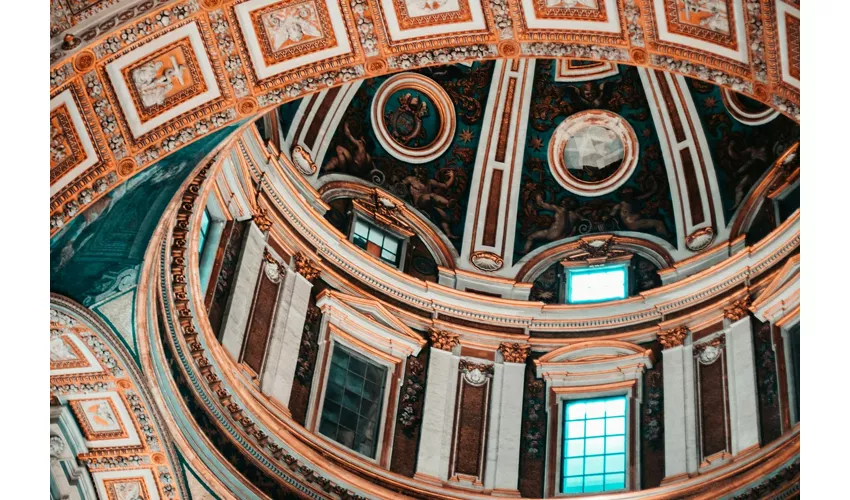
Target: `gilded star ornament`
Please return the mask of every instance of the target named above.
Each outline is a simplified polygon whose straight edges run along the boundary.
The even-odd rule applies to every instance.
[[[543,141],[539,136],[535,136],[530,140],[529,144],[531,148],[535,151],[539,151],[542,149],[543,145]]]
[[[464,129],[460,134],[460,139],[462,143],[466,144],[472,142],[474,138],[474,133],[469,129]]]

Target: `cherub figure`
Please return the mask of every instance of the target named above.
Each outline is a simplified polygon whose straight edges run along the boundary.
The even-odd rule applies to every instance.
[[[537,207],[553,212],[554,219],[549,227],[531,233],[526,238],[522,253],[528,253],[536,241],[541,241],[552,242],[569,236],[573,233],[575,224],[580,218],[575,210],[578,204],[574,199],[568,196],[564,197],[558,204],[551,204],[544,201],[541,193],[538,192],[535,197],[534,202]]]
[[[455,173],[450,170],[446,171],[448,178],[446,182],[441,182],[435,179],[430,179],[425,168],[420,166],[413,169],[413,174],[402,179],[402,184],[408,188],[414,206],[420,210],[427,212],[434,211],[438,216],[440,226],[448,237],[455,240],[460,237],[453,234],[450,228],[451,217],[446,210],[456,202],[438,193],[442,190],[447,192],[455,182],[456,178]]]
[[[578,87],[571,86],[567,87],[567,91],[572,98],[576,101],[583,103],[586,108],[593,109],[603,108],[606,101],[610,93],[605,90],[609,88],[610,82],[604,82],[598,85],[593,82],[586,82]]]
[[[371,155],[366,151],[366,142],[364,138],[355,138],[351,132],[347,121],[344,125],[344,133],[347,138],[353,147],[353,152],[341,144],[336,147],[336,156],[332,157],[324,166],[324,173],[330,173],[336,171],[347,173],[358,176],[368,172],[373,167]]]
[[[271,35],[275,51],[288,42],[297,43],[303,40],[305,36],[312,37],[322,37],[322,32],[310,21],[312,17],[312,12],[306,7],[301,7],[296,13],[288,15],[284,15],[280,13],[273,13],[268,16],[267,21],[268,30]]]
[[[664,238],[668,237],[669,233],[663,220],[644,218],[641,216],[640,212],[635,210],[633,204],[636,199],[631,189],[627,188],[622,191],[622,200],[611,208],[609,216],[614,217],[618,215],[626,228],[632,231],[653,230],[658,235]]]
[[[157,76],[164,65],[163,61],[152,61],[145,64],[133,71],[132,75],[133,81],[139,93],[142,104],[146,107],[150,107],[164,104],[167,95],[173,88],[173,84],[172,79],[176,79],[182,83],[183,75],[186,70],[186,66],[178,64],[175,58],[171,56],[172,67],[165,70],[161,76]]]

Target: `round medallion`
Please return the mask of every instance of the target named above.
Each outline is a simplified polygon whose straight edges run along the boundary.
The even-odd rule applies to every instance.
[[[383,148],[394,157],[407,163],[420,164],[434,160],[445,152],[451,144],[456,128],[454,105],[445,90],[434,81],[421,75],[413,73],[403,73],[387,79],[377,91],[373,100],[371,112],[372,127],[378,140]]]
[[[549,143],[549,165],[555,178],[565,189],[576,194],[589,197],[604,195],[615,190],[625,183],[636,168],[638,159],[638,144],[636,134],[628,122],[618,115],[604,110],[589,110],[572,115],[564,120],[556,129]]]

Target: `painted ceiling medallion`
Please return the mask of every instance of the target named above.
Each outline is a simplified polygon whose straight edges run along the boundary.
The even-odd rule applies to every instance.
[[[470,259],[473,265],[481,271],[490,272],[496,271],[502,268],[504,264],[503,258],[493,253],[484,251],[475,252],[471,255]]]
[[[549,144],[549,165],[555,178],[565,189],[578,195],[590,197],[603,195],[614,191],[626,182],[636,168],[638,159],[638,142],[634,131],[627,121],[618,115],[604,110],[589,110],[569,116],[557,127]]]
[[[382,147],[395,158],[408,163],[421,164],[434,160],[445,152],[451,144],[456,126],[454,104],[444,89],[433,80],[415,73],[402,73],[386,80],[376,92],[371,109],[373,130]]]

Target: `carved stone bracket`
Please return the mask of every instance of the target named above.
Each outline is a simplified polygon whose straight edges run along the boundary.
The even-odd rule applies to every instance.
[[[494,370],[494,366],[491,364],[479,363],[467,360],[468,359],[461,359],[459,366],[460,371],[463,373],[464,379],[467,383],[474,385],[480,385],[486,382],[487,379],[492,377]]]
[[[689,329],[685,326],[680,326],[658,334],[657,337],[663,348],[663,349],[667,349],[683,345],[685,339],[689,333]]]
[[[264,272],[269,280],[274,283],[279,283],[281,279],[286,273],[286,268],[281,265],[270,253],[268,250],[264,250],[264,260],[265,258]]]
[[[501,352],[505,362],[516,363],[524,363],[530,351],[530,346],[526,344],[510,343],[500,343],[499,350]]]
[[[733,322],[735,322],[745,317],[749,314],[752,303],[752,297],[749,295],[734,302],[729,306],[724,308],[724,317]]]
[[[725,335],[721,335],[709,341],[694,346],[694,352],[700,363],[706,365],[711,364],[719,358],[725,344]]]
[[[311,259],[302,253],[295,254],[295,268],[296,272],[304,277],[308,281],[313,282],[319,275],[321,271]]]
[[[432,328],[430,331],[430,339],[433,347],[445,351],[450,351],[457,345],[459,345],[459,335],[455,333],[445,331]]]

